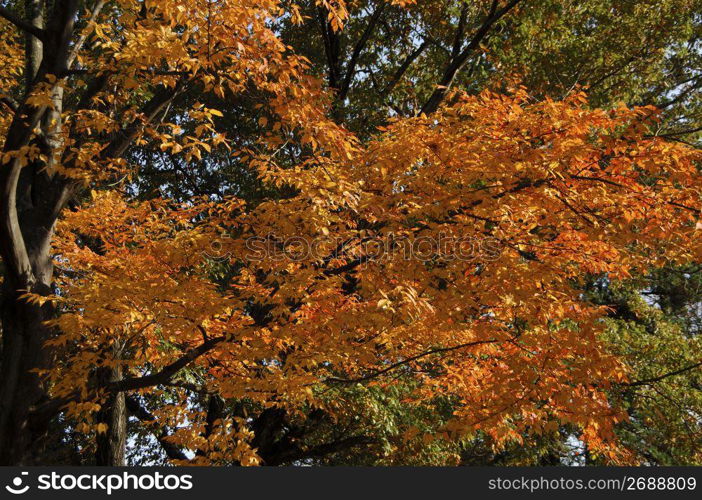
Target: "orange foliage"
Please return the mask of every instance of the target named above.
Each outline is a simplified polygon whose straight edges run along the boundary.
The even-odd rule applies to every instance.
[[[653,108],[591,109],[580,92],[560,101],[533,102],[521,88],[508,95],[452,96],[449,104],[432,115],[396,120],[365,145],[327,117],[329,98],[320,82],[308,75],[308,62],[290,51],[271,28],[271,21],[288,13],[277,0],[164,0],[157,2],[119,0],[85,26],[84,38],[91,41],[75,53],[76,73],[44,77],[27,100],[34,111],[53,107],[57,88],[84,106],[60,113],[60,126],[52,128],[52,172],[96,188],[89,206],[65,214],[60,223],[53,251],[60,275],[57,296],[26,295],[32,301],[54,300],[61,313],[53,322],[61,332],[49,341],[55,358],[47,376],[53,397],[66,403],[67,415],[84,432],[105,432],[94,418],[108,391],[140,391],[157,395],[170,388],[178,396],[158,411],[159,423],[177,429],[170,439],[188,449],[201,451],[193,463],[258,462],[245,421],[221,419],[209,438],[204,437],[205,416],[187,401],[193,393],[214,393],[296,411],[324,404],[319,395],[328,384],[393,383],[400,374],[421,381],[412,397],[418,401],[440,394],[453,395],[460,404],[445,432],[460,436],[483,429],[499,443],[521,439],[524,433],[549,433],[565,422],[581,428],[590,448],[620,462],[627,458],[613,440],[613,425],[626,415],[608,402],[605,391],[628,377],[621,363],[605,351],[599,339],[605,310],[585,303],[576,285],[578,277],[594,273],[616,280],[652,267],[700,259],[695,231],[700,209],[699,152],[646,134]],[[231,147],[226,135],[215,126],[222,112],[194,102],[178,115],[180,123],[165,122],[163,93],[177,94],[196,87],[223,99],[256,90],[267,111],[258,124],[268,130],[254,149],[236,152],[266,183],[296,187],[296,195],[248,208],[241,200],[194,200],[182,206],[163,200],[133,203],[114,191],[98,190],[104,181],[134,174],[121,155],[131,143],[198,159],[216,147]],[[3,152],[2,164],[21,168],[43,156],[28,136],[21,147]],[[315,252],[281,255],[259,251],[271,234],[277,242],[315,242]],[[293,168],[277,165],[274,151],[285,141],[296,141],[307,156]],[[333,27],[340,30],[347,15],[343,1],[320,0]],[[123,380],[97,386],[90,376],[96,367],[122,367]],[[83,70],[108,83],[91,95],[90,84],[74,77]],[[215,265],[227,265],[232,275],[224,285],[212,278]],[[20,53],[12,36],[1,34],[2,53]],[[467,241],[474,252],[464,259],[455,255]],[[196,123],[193,136],[183,133],[183,122]],[[3,141],[9,120],[1,119]]]
[[[562,101],[532,102],[521,88],[509,95],[454,96],[453,103],[433,115],[395,121],[365,146],[348,139],[340,151],[325,134],[345,134],[324,120],[314,134],[315,158],[291,170],[277,167],[272,156],[252,155],[250,162],[269,183],[296,185],[298,194],[290,199],[268,201],[250,210],[236,198],[217,203],[201,199],[181,207],[163,200],[131,204],[115,192],[94,193],[92,205],[66,216],[59,229],[55,259],[66,272],[58,300],[64,313],[55,321],[63,333],[51,342],[61,355],[50,377],[55,396],[70,398],[69,415],[88,426],[105,388],[92,388],[86,375],[93,366],[123,366],[126,377],[121,388],[151,392],[173,385],[182,399],[160,409],[161,422],[181,426],[171,439],[189,449],[203,451],[196,463],[217,463],[225,457],[252,464],[258,459],[249,446],[245,422],[222,421],[209,440],[203,437],[204,416],[185,403],[190,390],[203,391],[296,409],[322,404],[319,393],[326,385],[363,382],[392,384],[400,373],[420,380],[416,401],[442,393],[456,396],[461,403],[446,431],[457,436],[483,429],[499,443],[521,439],[524,433],[549,433],[565,422],[581,428],[590,448],[616,462],[626,461],[626,452],[615,445],[612,427],[626,415],[607,401],[605,390],[628,379],[622,364],[604,350],[599,338],[605,310],[584,302],[576,285],[578,276],[603,273],[613,281],[662,264],[686,262],[701,257],[695,233],[700,204],[696,150],[646,135],[645,121],[656,112],[650,108],[589,109],[584,95],[577,93]],[[467,238],[488,250],[463,258],[436,248],[410,256],[397,250],[374,253],[368,242],[391,249],[442,240],[457,241]],[[273,234],[279,241],[316,241],[315,252],[280,255],[252,251],[251,243]],[[236,271],[224,288],[211,279],[212,260],[224,261]],[[172,367],[189,360],[191,380]]]

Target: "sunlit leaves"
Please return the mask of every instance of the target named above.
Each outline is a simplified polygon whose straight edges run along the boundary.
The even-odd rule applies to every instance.
[[[587,302],[573,281],[584,274],[607,274],[613,281],[666,263],[685,262],[699,256],[694,230],[700,203],[695,150],[646,136],[642,122],[653,110],[620,108],[612,111],[587,108],[585,97],[578,93],[563,101],[532,101],[521,88],[509,95],[462,96],[435,115],[394,121],[373,142],[353,143],[353,159],[329,152],[290,170],[275,165],[274,156],[262,152],[246,158],[267,182],[296,186],[296,195],[248,208],[237,199],[218,202],[202,199],[179,205],[160,200],[133,204],[110,192],[96,194],[90,206],[68,215],[60,228],[56,262],[70,271],[63,279],[64,311],[56,322],[64,333],[52,342],[66,349],[66,360],[51,375],[57,394],[69,394],[90,366],[118,363],[131,378],[157,372],[213,339],[221,339],[188,364],[197,386],[183,373],[175,373],[165,381],[183,392],[204,391],[295,411],[324,403],[314,389],[354,383],[391,384],[400,374],[418,382],[404,400],[422,403],[442,395],[458,402],[440,432],[451,440],[483,433],[498,447],[522,441],[526,433],[551,435],[562,426],[577,428],[592,451],[612,462],[625,462],[631,456],[616,444],[613,427],[627,418],[622,408],[612,406],[606,391],[628,380],[629,370],[602,341],[606,309]],[[255,462],[243,422],[224,421],[206,441],[202,436],[203,414],[185,404],[164,407],[163,418],[182,423],[172,439],[186,448],[203,450],[211,464],[235,460]],[[431,242],[448,236],[490,241],[495,247],[468,259],[452,258],[436,247],[432,252],[371,254],[366,241]],[[251,238],[319,240],[318,253],[262,254],[250,259]],[[226,263],[233,271],[216,287],[211,272],[213,260]],[[197,118],[207,126],[217,114],[201,107]],[[114,343],[122,345],[119,358],[114,356]]]

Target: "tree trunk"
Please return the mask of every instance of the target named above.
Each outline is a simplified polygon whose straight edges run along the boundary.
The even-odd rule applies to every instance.
[[[33,406],[40,402],[47,396],[39,375],[34,370],[46,367],[47,355],[44,345],[50,334],[50,330],[42,323],[54,314],[50,305],[38,306],[20,298],[21,292],[14,290],[7,280],[3,284],[0,311],[2,323],[2,354],[0,358],[0,465],[26,465],[40,463],[42,441],[48,426],[49,420],[39,421],[30,419],[30,412]],[[39,283],[35,288],[34,292],[41,293],[39,289],[44,289],[44,294],[48,293],[49,286],[45,283]]]
[[[31,416],[32,408],[47,399],[47,393],[38,371],[48,367],[51,359],[45,344],[53,330],[45,325],[45,321],[54,317],[54,307],[49,303],[40,306],[21,297],[27,292],[48,297],[52,292],[53,267],[50,251],[55,222],[66,200],[68,184],[54,176],[50,170],[55,152],[60,150],[60,114],[62,110],[63,92],[59,85],[52,96],[54,110],[35,108],[25,102],[16,110],[2,149],[7,152],[18,150],[33,143],[50,159],[47,163],[34,161],[24,165],[17,159],[4,162],[0,167],[0,254],[5,268],[0,299],[0,319],[2,323],[2,351],[0,355],[0,465],[20,465],[42,463],[41,456],[42,443],[53,414],[44,415],[40,418]],[[53,29],[51,42],[43,43],[29,32],[25,32],[25,83],[27,92],[48,73],[58,74],[65,70],[72,29],[79,6],[77,0],[69,0],[56,5],[55,14],[61,29]],[[27,23],[39,30],[45,29],[44,0],[24,0]],[[36,135],[44,136],[46,143],[37,140]],[[38,125],[42,134],[35,133]]]
[[[110,395],[102,410],[99,413],[97,422],[107,424],[107,430],[103,433],[98,433],[97,438],[96,465],[101,466],[126,466],[125,453],[127,429],[127,415],[125,397],[124,392],[118,392]]]
[[[41,41],[35,37],[27,34],[25,37],[25,93],[29,94],[31,90],[34,79],[38,72],[42,61],[43,45]],[[25,13],[27,21],[33,26],[37,28],[44,28],[44,0],[25,0]]]
[[[97,424],[104,424],[108,427],[105,432],[98,432],[96,439],[97,447],[95,460],[97,466],[125,466],[125,452],[127,428],[127,409],[124,391],[107,394],[107,398],[97,416]],[[121,367],[113,368],[99,368],[97,376],[99,382],[106,383],[118,381],[122,379]]]
[[[55,173],[54,162],[70,167],[70,161],[63,152],[63,136],[71,132],[62,130],[63,84],[56,84],[52,94],[52,106],[35,106],[25,99],[16,109],[1,150],[16,153],[31,145],[39,148],[45,160],[4,156],[0,166],[0,255],[4,269],[0,303],[2,334],[0,358],[0,466],[41,463],[40,455],[42,438],[57,409],[32,415],[32,408],[49,398],[37,371],[50,367],[51,355],[44,343],[53,333],[43,322],[54,317],[55,312],[50,304],[39,306],[20,297],[27,292],[43,296],[51,295],[53,271],[50,248],[55,223],[75,188],[74,182]],[[50,16],[45,11],[46,2],[42,0],[24,0],[27,28],[19,25],[25,33],[26,64],[24,77],[27,92],[45,80],[46,75],[64,75],[75,59],[75,53],[86,39],[74,40],[74,26],[84,2],[73,0],[53,1]],[[123,462],[126,413],[123,395],[118,395],[108,405],[111,413],[104,417],[112,432],[111,443],[122,444],[106,454],[106,461]],[[144,122],[141,117],[129,123],[103,150],[97,161],[120,157],[141,132]],[[175,89],[160,87],[141,109],[147,122],[156,120],[183,89],[180,82]],[[108,80],[99,76],[77,103],[79,109],[87,109],[91,100]],[[106,2],[96,2],[92,13],[96,15]],[[80,148],[84,137],[77,135],[74,147]]]

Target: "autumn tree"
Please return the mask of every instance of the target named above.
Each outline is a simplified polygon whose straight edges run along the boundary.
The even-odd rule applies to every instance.
[[[9,4],[0,13],[14,28],[1,41],[11,69],[4,78],[2,254],[4,264],[2,389],[0,393],[0,457],[3,463],[41,463],[50,444],[47,428],[58,425],[79,437],[100,463],[122,464],[128,410],[175,463],[224,464],[278,464],[345,456],[355,449],[401,441],[407,453],[393,459],[406,464],[414,448],[431,452],[426,462],[459,460],[451,443],[480,441],[502,452],[530,438],[556,443],[579,436],[598,460],[621,463],[638,459],[615,435],[616,424],[627,421],[627,405],[611,395],[648,382],[608,341],[606,323],[610,311],[583,293],[587,276],[604,275],[611,284],[665,265],[686,265],[699,259],[695,235],[699,204],[695,150],[649,134],[658,114],[652,107],[597,109],[578,91],[554,98],[532,97],[523,87],[502,88],[506,96],[462,85],[476,95],[452,91],[477,70],[486,82],[496,62],[486,45],[492,40],[505,66],[521,67],[505,40],[518,39],[520,26],[538,26],[555,3],[534,7],[528,2],[320,3],[283,7],[275,2],[27,2],[25,12]],[[228,185],[217,185],[224,157],[232,168]],[[380,426],[383,419],[400,423],[402,432]],[[287,47],[288,42],[312,60],[311,66]],[[358,421],[358,403],[372,410]],[[403,29],[405,19],[417,24],[417,31]],[[180,172],[165,182],[160,175],[171,170]],[[322,36],[306,45],[308,32]],[[315,252],[298,251],[313,241]]]
[[[515,77],[526,84],[533,96],[560,98],[582,85],[587,88],[591,104],[613,108],[623,101],[632,105],[649,103],[663,111],[649,133],[695,144],[699,136],[699,2],[633,2],[629,1],[527,2],[520,3],[490,28],[453,84],[473,94],[486,87],[501,89]],[[659,297],[663,303],[669,303],[666,293],[671,293],[678,308],[664,307],[665,323],[679,325],[672,329],[653,330],[645,315],[639,321],[609,300],[622,292],[606,293],[609,281],[601,277],[588,278],[585,287],[599,303],[612,307],[612,327],[608,343],[642,379],[682,370],[690,365],[694,368],[654,383],[632,387],[626,391],[631,417],[620,436],[642,453],[639,458],[650,463],[698,463],[692,448],[675,443],[695,442],[702,431],[691,415],[699,415],[699,403],[695,396],[699,371],[690,360],[699,357],[695,328],[688,327],[696,321],[695,273],[686,278],[688,266],[629,280],[626,287],[630,296]],[[478,31],[480,21],[486,19],[490,5],[473,2],[465,5],[459,1],[432,4],[444,14],[434,16],[435,22],[422,21],[432,10],[383,8],[376,21],[374,3],[356,4],[346,30],[337,34],[342,67],[353,53],[359,52],[354,77],[345,104],[344,122],[362,135],[394,114],[409,115],[426,101],[451,53],[452,42],[463,36],[466,44]],[[527,442],[524,446],[496,452],[485,437],[478,437],[460,452],[466,463],[540,463],[541,457],[561,456],[564,463],[572,460],[572,440]],[[322,43],[324,34],[312,20],[303,29],[290,25],[285,38],[311,59],[321,75],[328,71],[329,65]],[[643,352],[651,342],[666,354],[677,353],[664,365],[653,362],[651,351]],[[641,443],[641,432],[657,442],[656,458]],[[631,343],[633,337],[640,348],[621,351],[619,343]],[[403,75],[395,86],[386,86],[397,74]],[[645,415],[637,415],[636,408],[645,409]],[[674,288],[668,286],[669,281],[680,283]],[[651,289],[664,294],[652,296]],[[631,432],[630,423],[638,430]]]
[[[49,397],[36,371],[52,364],[45,343],[54,333],[45,323],[55,312],[51,304],[38,305],[19,298],[27,293],[45,296],[52,293],[53,267],[50,248],[55,223],[66,206],[74,202],[85,185],[115,182],[132,171],[123,157],[131,145],[151,143],[165,150],[180,150],[188,157],[200,157],[202,152],[227,143],[224,136],[214,131],[213,122],[220,113],[195,102],[183,108],[178,98],[192,88],[222,96],[246,93],[251,87],[268,96],[266,103],[290,127],[317,133],[317,141],[331,143],[330,148],[344,147],[345,134],[324,120],[320,89],[300,72],[305,63],[291,54],[266,24],[271,17],[280,14],[277,2],[182,2],[94,1],[45,2],[40,0],[5,4],[0,9],[3,21],[3,56],[11,62],[3,79],[3,149],[1,230],[2,258],[4,263],[2,381],[0,389],[0,463],[32,461],[30,447],[44,431],[47,419],[33,410]],[[194,134],[184,135],[177,123],[199,122]],[[340,14],[337,6],[331,7],[332,19]],[[25,57],[19,57],[24,44]]]
[[[296,195],[247,207],[238,199],[174,206],[162,201],[129,204],[112,193],[96,194],[91,206],[65,216],[60,233],[59,254],[69,270],[91,269],[89,273],[65,276],[57,301],[64,313],[52,323],[63,332],[51,341],[64,359],[48,373],[53,393],[86,433],[105,431],[96,416],[110,392],[169,393],[169,401],[158,410],[160,423],[173,430],[167,442],[196,452],[196,463],[258,463],[255,429],[244,419],[186,404],[196,394],[254,403],[294,415],[311,407],[333,412],[336,401],[324,399],[325,387],[366,382],[392,384],[397,374],[409,374],[420,382],[406,397],[417,402],[444,395],[460,402],[440,432],[460,436],[483,430],[499,444],[521,439],[523,432],[549,434],[568,424],[579,430],[593,452],[618,462],[628,455],[614,443],[613,424],[626,418],[622,409],[612,405],[605,391],[630,382],[624,364],[606,350],[601,334],[607,309],[588,303],[574,283],[582,275],[604,273],[616,281],[638,270],[697,258],[694,235],[697,213],[696,150],[643,136],[650,109],[587,110],[579,93],[564,101],[531,102],[522,90],[508,97],[485,93],[477,98],[457,97],[458,103],[431,116],[398,121],[353,156],[293,170],[280,169],[269,156],[250,159],[266,181],[295,186]],[[451,237],[459,241],[467,235],[496,245],[467,260],[449,252],[420,250],[410,258],[399,250]],[[95,366],[119,367],[126,377],[98,386],[81,375]],[[212,243],[234,270],[218,287],[209,274]],[[315,252],[300,252],[284,242],[302,237],[319,241]],[[275,235],[272,249],[249,245],[269,235]],[[378,256],[376,245],[388,241],[392,251]],[[281,244],[287,259],[270,253]],[[88,242],[100,239],[99,252]]]
[[[371,0],[366,2],[354,2],[348,9],[350,18],[342,32],[330,32],[320,20],[313,2],[301,2],[301,9],[307,16],[303,25],[282,22],[281,31],[284,39],[312,61],[314,70],[335,88],[341,110],[337,115],[356,132],[370,133],[392,115],[409,116],[426,105],[438,85],[450,85],[475,94],[486,88],[502,88],[516,78],[524,82],[534,95],[560,98],[579,86],[587,87],[593,104],[607,107],[623,100],[631,105],[654,104],[665,111],[666,120],[658,131],[685,139],[693,137],[698,124],[699,12],[701,7],[698,1],[646,1],[620,0],[485,2],[467,2],[456,0],[420,2],[402,9]]]

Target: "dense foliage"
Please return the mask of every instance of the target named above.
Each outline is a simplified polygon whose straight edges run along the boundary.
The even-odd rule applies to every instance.
[[[3,270],[0,429],[0,463],[146,464],[150,463],[237,464],[699,464],[702,438],[700,281],[699,70],[702,3],[691,1],[603,1],[456,0],[279,2],[272,0],[65,1],[0,2],[0,93],[2,146],[0,232]]]

